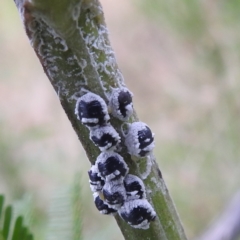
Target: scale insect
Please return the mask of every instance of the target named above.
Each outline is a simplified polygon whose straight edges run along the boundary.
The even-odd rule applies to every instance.
[[[129,174],[125,177],[124,181],[124,185],[126,190],[127,196],[127,201],[131,200],[140,199],[146,198],[146,193],[144,184],[142,180],[138,177],[134,175],[130,174]]]
[[[90,187],[92,192],[96,192],[101,191],[105,183],[103,179],[98,175],[99,172],[96,166],[94,165],[92,165],[92,166],[88,172],[89,178]]]
[[[110,125],[109,125],[101,127],[97,128],[96,128],[90,131],[90,138],[97,147],[99,147],[100,150],[103,151],[115,150],[118,144],[120,143],[121,139],[119,135],[115,129]]]
[[[135,122],[131,124],[129,124],[128,132],[125,138],[125,144],[127,147],[129,154],[132,155],[139,157],[146,157],[154,148],[154,135],[150,129],[145,123],[141,122]]]
[[[117,180],[122,181],[122,182],[129,170],[128,166],[127,165],[122,156],[117,153],[113,152],[102,152],[98,157],[95,164],[97,167],[99,172],[99,176],[106,181]]]
[[[122,219],[124,220],[130,225],[134,228],[144,229],[148,229],[150,224],[150,222],[154,220],[156,216],[156,213],[149,202],[145,199],[137,199],[139,200],[126,201],[123,206],[122,206],[118,212]]]
[[[127,88],[121,87],[123,88],[118,88],[113,90],[109,101],[109,105],[111,113],[113,116],[123,121],[127,121],[133,113],[133,106],[132,99],[133,95]]]
[[[102,191],[104,198],[105,201],[111,208],[118,209],[123,205],[126,199],[126,191],[124,186],[121,182],[117,181],[108,181],[110,182],[106,182],[104,186]]]
[[[108,123],[110,119],[110,117],[108,113],[108,109],[106,104],[104,100],[99,96],[93,93],[89,92],[88,92],[77,100],[75,111],[75,113],[77,116],[78,120],[79,120],[86,126],[90,128],[101,126]]]
[[[101,199],[98,193],[94,193],[93,195],[94,199],[94,202],[96,207],[101,214],[109,215],[109,214],[111,215],[117,212],[117,210],[108,206],[108,204],[106,204],[104,200]]]

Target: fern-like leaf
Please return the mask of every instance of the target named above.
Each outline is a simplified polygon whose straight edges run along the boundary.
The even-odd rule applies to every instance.
[[[82,240],[81,215],[81,205],[80,176],[76,176],[74,183],[70,186],[62,187],[55,192],[52,198],[51,205],[49,211],[49,227],[46,240]]]
[[[7,206],[4,210],[4,196],[0,194],[0,222],[2,223],[0,229],[0,240],[32,240],[34,239],[28,228],[24,226],[23,217],[21,216],[14,217],[13,210],[12,206]]]

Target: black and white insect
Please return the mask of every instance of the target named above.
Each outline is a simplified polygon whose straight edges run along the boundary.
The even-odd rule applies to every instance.
[[[104,198],[105,202],[111,207],[115,209],[119,209],[124,203],[126,199],[126,191],[124,185],[118,181],[108,181],[110,182],[106,182],[104,186],[102,191]]]
[[[150,228],[149,227],[150,222],[154,220],[156,216],[156,213],[149,202],[145,199],[137,199],[139,200],[126,201],[123,206],[122,206],[118,212],[121,217],[130,225],[135,228],[146,229]]]
[[[130,174],[127,174],[124,180],[124,185],[126,190],[127,196],[127,201],[137,199],[141,199],[146,198],[146,193],[144,184],[142,180],[138,177],[134,175]]]
[[[130,169],[128,167],[122,156],[117,153],[113,152],[102,152],[98,157],[95,164],[97,167],[99,172],[99,176],[103,178],[106,181],[119,180],[121,183]]]
[[[108,109],[106,104],[104,100],[99,96],[93,93],[89,92],[88,92],[77,100],[75,111],[75,115],[76,114],[78,119],[85,125],[90,128],[100,126],[105,124],[109,122],[110,117],[108,113]]]
[[[89,180],[91,191],[96,192],[101,191],[105,183],[105,182],[98,174],[99,172],[96,166],[94,165],[92,165],[92,166],[88,172],[89,178]]]
[[[124,88],[118,88],[113,90],[110,98],[109,105],[111,112],[112,115],[117,118],[123,121],[125,121],[129,119],[129,118],[133,113],[133,106],[132,99],[133,95],[128,89],[123,87]]]
[[[115,129],[110,125],[109,125],[101,127],[97,128],[96,128],[90,131],[90,138],[94,143],[101,151],[104,151],[115,150],[118,144],[120,143],[121,139],[119,135]]]
[[[94,193],[93,195],[94,199],[94,202],[96,207],[102,215],[103,214],[113,214],[117,212],[117,210],[108,206],[108,204],[106,204],[104,200],[101,199],[98,193]]]
[[[144,157],[148,155],[154,148],[154,135],[146,124],[142,122],[135,122],[129,125],[129,127],[128,132],[125,138],[125,144],[127,147],[129,154],[132,155],[139,157]]]

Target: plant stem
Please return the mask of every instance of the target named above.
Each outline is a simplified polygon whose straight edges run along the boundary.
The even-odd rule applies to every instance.
[[[99,95],[107,102],[112,88],[124,86],[123,77],[117,65],[115,57],[108,38],[108,33],[104,19],[102,8],[98,0],[51,0],[33,0],[29,2],[25,0],[15,0],[23,21],[26,32],[35,51],[48,77],[59,97],[61,104],[67,115],[84,148],[91,163],[93,164],[100,152],[94,145],[89,138],[89,130],[78,121],[74,112],[76,101],[82,91],[88,90]],[[132,228],[118,216],[114,216],[123,234],[125,239],[130,240],[150,239],[157,240],[185,240],[186,238],[184,231],[155,159],[152,154],[149,159],[132,159],[127,152],[126,147],[122,144],[122,149],[120,153],[124,158],[130,169],[130,172],[143,178],[146,188],[148,200],[152,203],[157,214],[156,220],[150,224],[150,228],[146,230],[136,229]],[[121,131],[122,121],[112,118],[111,123],[123,138]],[[129,122],[139,121],[135,112],[134,113]]]

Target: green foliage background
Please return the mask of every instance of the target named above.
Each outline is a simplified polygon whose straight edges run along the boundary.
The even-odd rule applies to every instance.
[[[239,69],[240,61],[239,0],[210,1],[188,0],[181,1],[143,0],[134,2],[103,0],[103,5],[110,34],[110,38],[127,85],[134,94],[134,105],[141,119],[149,124],[156,135],[156,147],[155,152],[164,177],[179,212],[189,239],[199,235],[218,214],[234,193],[239,190],[240,162],[240,123]],[[93,206],[91,194],[88,185],[87,170],[90,166],[78,140],[61,108],[57,98],[34,53],[29,44],[13,1],[1,1],[0,6],[0,150],[0,192],[6,193],[9,201],[17,200],[27,193],[32,196],[32,226],[37,240],[45,239],[48,220],[47,213],[57,189],[70,185],[76,172],[81,171],[83,240],[105,239],[118,240],[123,238],[112,217],[100,216]]]

